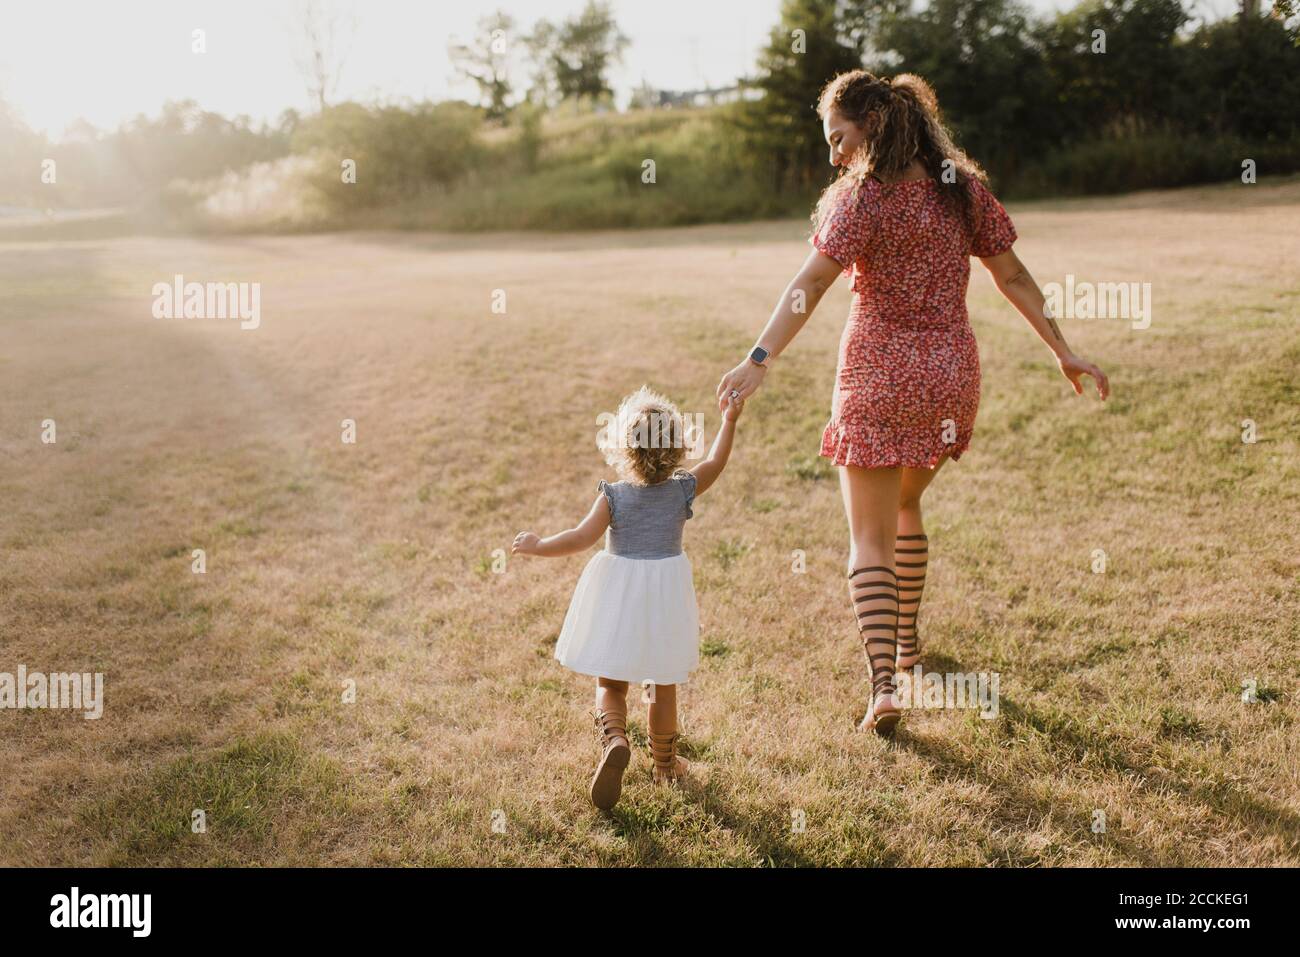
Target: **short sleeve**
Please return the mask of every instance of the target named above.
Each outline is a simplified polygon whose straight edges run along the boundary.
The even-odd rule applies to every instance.
[[[971,255],[980,258],[995,256],[1010,249],[1018,237],[1011,219],[1003,206],[983,183],[971,179],[970,186],[975,205],[976,226],[971,245]]]
[[[870,230],[867,201],[871,181],[844,190],[809,241],[816,249],[837,262],[846,273],[851,272],[853,265],[865,255]]]
[[[603,480],[598,482],[598,489],[604,496],[606,500],[610,518],[610,524],[613,524],[615,513],[615,498],[610,484]]]
[[[688,471],[682,471],[677,474],[676,479],[679,483],[684,495],[686,508],[687,518],[693,517],[693,502],[695,497],[697,480],[695,475]]]

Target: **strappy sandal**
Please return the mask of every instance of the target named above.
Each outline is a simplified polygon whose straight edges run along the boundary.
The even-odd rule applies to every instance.
[[[602,746],[602,754],[590,785],[590,795],[593,805],[602,810],[609,810],[616,804],[621,794],[623,775],[629,763],[631,754],[626,727],[626,714],[613,713],[597,709],[594,713],[598,743]]]
[[[896,660],[896,672],[910,671],[920,660],[920,641],[918,632],[914,631],[910,637],[899,636],[898,641],[898,656]]]
[[[653,777],[656,784],[676,783],[689,775],[689,762],[676,754],[676,746],[681,732],[664,734],[649,732],[651,754],[654,762]]]
[[[897,576],[894,570],[883,566],[869,566],[852,571],[849,576],[850,592],[856,611],[859,631],[866,653],[872,686],[872,701],[867,714],[858,726],[859,731],[873,731],[882,736],[891,735],[901,718],[894,696],[894,683],[898,610],[898,595]]]
[[[873,732],[884,737],[892,736],[902,716],[901,712],[898,708],[892,692],[885,692],[875,696],[872,707],[867,713],[858,727],[858,731]]]
[[[926,579],[928,559],[928,537],[924,534],[897,536],[896,554],[899,588],[899,605],[896,670],[900,671],[911,670],[920,660],[920,639],[916,626],[920,602]]]

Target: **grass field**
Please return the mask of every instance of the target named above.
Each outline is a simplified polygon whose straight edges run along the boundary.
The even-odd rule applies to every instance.
[[[686,528],[701,608],[703,664],[683,694],[684,752],[705,770],[688,791],[654,789],[645,752],[635,755],[623,800],[609,817],[592,810],[583,793],[595,754],[589,685],[549,658],[583,558],[492,562],[520,528],[553,533],[581,517],[606,473],[594,446],[598,415],[645,381],[708,417],[714,383],[747,347],[805,252],[803,222],[573,235],[352,234],[207,240],[138,237],[0,244],[0,671],[102,671],[107,677],[103,719],[54,710],[0,710],[0,864],[823,865],[1295,865],[1300,863],[1300,384],[1300,181],[1010,207],[1022,236],[1017,248],[1039,280],[1151,281],[1155,316],[1143,332],[1117,320],[1063,321],[1075,349],[1107,368],[1115,391],[1109,404],[1075,398],[1027,327],[976,267],[969,302],[983,357],[983,398],[972,451],[941,474],[926,497],[933,565],[920,620],[928,669],[1001,674],[998,718],[951,710],[912,712],[892,744],[852,733],[869,690],[842,580],[846,538],[835,476],[815,459],[849,295],[840,283],[744,414],[731,466]],[[179,273],[189,280],[262,283],[261,328],[242,332],[235,321],[152,319],[150,287]],[[644,744],[644,706],[633,706],[633,742]],[[341,420],[356,420],[356,444],[341,442]],[[206,550],[206,574],[190,571],[194,548]],[[44,419],[55,419],[57,442],[41,444]],[[791,573],[793,551],[807,553],[807,573]],[[206,833],[191,832],[192,810],[206,812]],[[506,314],[491,312],[495,289],[506,290]],[[1242,443],[1244,419],[1256,422],[1258,442]]]

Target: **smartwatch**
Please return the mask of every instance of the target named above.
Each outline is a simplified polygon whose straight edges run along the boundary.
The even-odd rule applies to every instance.
[[[769,356],[769,352],[761,347],[756,345],[749,357],[756,365],[763,366]]]

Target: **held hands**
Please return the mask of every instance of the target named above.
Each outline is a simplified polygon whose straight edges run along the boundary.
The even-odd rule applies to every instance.
[[[1076,394],[1082,395],[1084,390],[1081,379],[1084,374],[1093,378],[1098,395],[1103,401],[1109,396],[1110,390],[1108,378],[1099,367],[1071,353],[1067,353],[1057,358],[1061,372],[1070,382]]]
[[[730,393],[735,390],[741,408],[745,399],[754,393],[764,380],[767,368],[746,358],[741,363],[724,375],[717,388],[718,407],[721,412],[726,412]],[[735,416],[739,416],[739,407],[737,407]]]
[[[736,422],[742,413],[745,401],[743,398],[731,398],[729,392],[723,395],[724,412],[723,413],[724,420],[732,423]]]
[[[533,555],[537,554],[537,549],[540,539],[536,534],[524,531],[518,534],[514,539],[511,550],[512,555],[518,554],[523,555]]]

